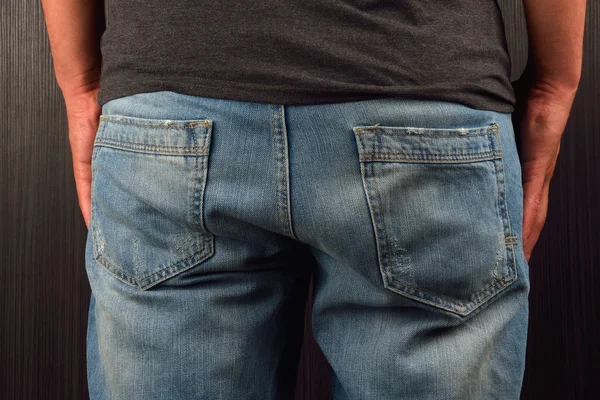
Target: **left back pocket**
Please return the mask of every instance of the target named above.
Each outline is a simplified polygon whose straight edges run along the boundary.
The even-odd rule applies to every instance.
[[[145,290],[203,262],[214,254],[214,236],[205,229],[203,218],[203,201],[207,175],[212,129],[212,120],[175,120],[142,118],[112,114],[102,114],[100,118],[100,125],[95,139],[92,163],[92,212],[90,226],[93,244],[93,256],[97,263],[116,278],[139,289]]]

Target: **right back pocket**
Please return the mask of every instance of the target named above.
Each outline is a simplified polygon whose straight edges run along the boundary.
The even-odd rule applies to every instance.
[[[448,129],[440,128],[385,126],[357,126],[353,128],[358,148],[363,184],[370,211],[377,246],[379,267],[384,286],[394,292],[424,304],[462,316],[467,316],[508,287],[517,277],[513,247],[517,242],[511,231],[505,199],[506,194],[502,150],[498,124],[484,126]]]

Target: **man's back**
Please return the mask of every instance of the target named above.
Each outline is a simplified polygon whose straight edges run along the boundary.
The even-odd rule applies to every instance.
[[[280,0],[274,1],[226,0],[215,2],[192,0],[109,0],[108,26],[102,37],[103,69],[99,100],[100,105],[116,97],[155,90],[171,90],[192,95],[285,104],[319,104],[394,96],[459,102],[475,108],[505,112],[513,112],[515,100],[510,80],[510,60],[505,40],[502,16],[495,0]]]
[[[525,363],[529,289],[528,258],[545,218],[548,188],[580,69],[585,1],[556,0],[541,8],[535,0],[524,0],[535,73],[521,127],[520,154],[511,115],[514,105],[502,19],[494,0],[381,1],[360,5],[341,0],[253,3],[226,1],[208,5],[186,0],[160,5],[157,0],[114,0],[100,48],[96,34],[94,1],[43,0],[58,81],[65,98],[80,207],[88,228],[85,265],[91,289],[87,342],[89,399],[293,399],[307,296],[312,293],[312,333],[331,367],[334,399],[519,399]]]

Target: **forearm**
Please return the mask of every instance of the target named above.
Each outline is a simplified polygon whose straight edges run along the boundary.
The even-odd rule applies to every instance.
[[[585,19],[586,0],[523,0],[523,4],[527,23],[531,69],[535,86],[539,89],[560,93],[561,95],[570,93],[574,96],[580,81],[582,65],[583,38]]]
[[[100,75],[101,61],[100,45],[99,41],[104,25],[103,15],[99,17],[99,13],[103,11],[103,0],[41,0],[43,10],[50,43],[56,79],[65,97],[90,90],[98,87]]]

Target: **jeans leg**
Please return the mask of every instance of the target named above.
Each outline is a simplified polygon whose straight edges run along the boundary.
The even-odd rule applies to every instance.
[[[283,132],[274,128],[274,109],[267,104],[240,102],[183,95],[170,92],[151,92],[119,98],[105,104],[93,155],[92,218],[86,250],[86,269],[92,291],[88,336],[88,375],[91,400],[142,399],[292,399],[303,329],[303,313],[314,259],[307,246],[292,239],[287,205],[287,178]]]
[[[335,399],[518,399],[523,378],[527,332],[529,277],[521,242],[522,194],[520,167],[509,114],[474,109],[453,103],[390,98],[348,103],[287,107],[290,139],[293,224],[298,238],[311,246],[318,264],[314,279],[313,333],[334,372],[333,389]]]

